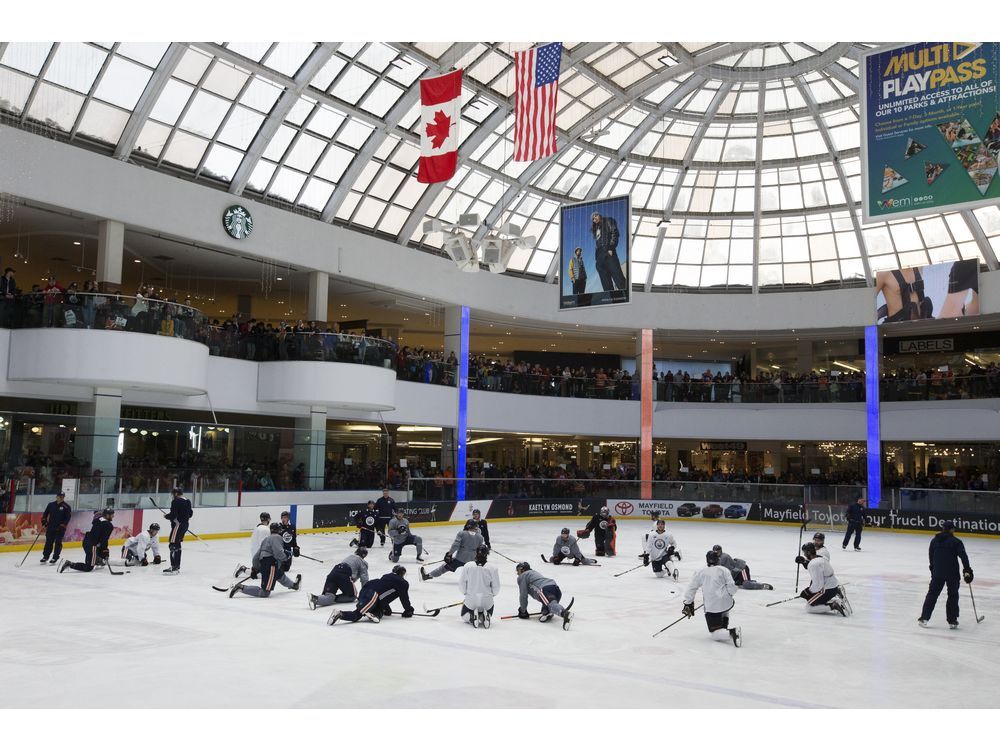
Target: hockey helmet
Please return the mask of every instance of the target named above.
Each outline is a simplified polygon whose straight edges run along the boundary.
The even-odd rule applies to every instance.
[[[472,512],[473,517],[480,516],[481,516],[481,511],[478,509],[473,509]]]
[[[801,550],[808,556],[814,557],[817,555],[815,543],[814,545],[812,542],[808,542],[802,546]]]
[[[471,530],[475,531],[478,530],[478,523],[471,519],[465,522],[464,530]]]
[[[520,574],[527,570],[531,570],[531,566],[528,562],[524,561],[517,564],[516,569],[517,573]]]
[[[176,496],[177,495],[183,495],[183,489],[179,487],[176,487],[172,489],[172,494]]]
[[[262,512],[260,515],[260,520],[262,523],[265,522],[269,522],[271,518],[270,514],[266,512]]]
[[[269,527],[270,533],[281,533],[281,524],[276,522],[272,522]]]
[[[359,546],[355,552],[356,555],[361,558],[365,558],[368,554],[368,547]]]
[[[405,577],[406,572],[406,568],[401,565],[395,565],[392,569],[392,573],[401,577]]]
[[[561,531],[561,535],[567,536],[571,533],[569,528],[564,527]]]
[[[825,536],[826,535],[821,532],[816,532],[813,536],[813,540],[817,540],[821,542],[825,542]]]
[[[102,514],[105,518],[110,519],[113,517],[115,512],[113,508],[108,507],[103,510]]]
[[[375,505],[375,501],[373,500],[368,500],[367,502],[367,506],[373,506]]]
[[[288,511],[283,511],[280,515],[281,518],[290,518],[290,512]]]
[[[722,547],[717,544],[712,547],[712,551],[713,551],[720,554],[722,553]]]
[[[400,507],[396,508],[395,512],[397,516],[404,517],[405,515],[405,509]]]
[[[709,566],[714,566],[719,564],[720,560],[720,555],[714,548],[706,553],[706,561]]]
[[[476,552],[475,563],[481,566],[486,564],[490,550],[484,545],[480,545]]]
[[[605,516],[609,514],[609,509],[605,506],[601,508],[600,507],[599,513],[600,515]]]
[[[148,531],[151,532],[158,532],[160,529],[160,525],[157,523],[152,523],[149,527]]]

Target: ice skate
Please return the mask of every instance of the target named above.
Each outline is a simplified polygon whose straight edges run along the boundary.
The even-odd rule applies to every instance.
[[[243,587],[241,583],[235,583],[230,589],[229,594],[229,598],[234,598],[235,594],[242,591]]]
[[[740,648],[742,644],[742,640],[741,629],[740,627],[729,628],[729,634],[735,647]]]
[[[302,578],[301,574],[297,574],[295,579],[291,587],[290,586],[291,590],[299,590]]]
[[[949,628],[953,630],[958,629],[959,625],[958,621],[953,621],[955,622],[949,622]]]
[[[421,579],[422,581],[426,581],[431,579],[431,576],[426,573],[423,567],[421,567],[420,570]]]
[[[565,609],[562,614],[563,624],[562,626],[563,630],[570,630],[570,624],[575,615],[571,612]]]
[[[59,566],[57,570],[59,573],[63,573],[69,565],[70,564],[68,560],[63,560],[59,565]]]
[[[339,610],[332,613],[327,622],[328,625],[332,625],[340,619],[342,614]]]
[[[370,612],[366,612],[362,614],[366,619],[373,623],[377,624],[380,622],[380,618],[374,614]]]
[[[479,613],[479,618],[480,628],[485,629],[489,629],[491,622],[490,613],[483,611]]]
[[[239,578],[247,572],[247,568],[245,565],[239,564],[236,568],[233,574],[233,578]]]
[[[922,628],[927,628],[928,626],[928,621],[924,619],[918,619],[918,625]]]
[[[318,596],[311,594],[307,594],[308,601],[308,605],[311,610],[315,610],[317,607]]]

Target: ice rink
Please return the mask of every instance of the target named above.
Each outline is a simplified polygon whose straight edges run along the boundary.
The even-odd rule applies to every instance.
[[[600,559],[601,567],[554,566],[541,562],[563,525],[581,529],[581,520],[490,523],[493,548],[556,579],[567,599],[575,597],[573,629],[565,633],[558,623],[498,619],[518,611],[514,565],[494,554],[503,585],[491,630],[475,630],[459,620],[458,608],[443,611],[437,618],[386,618],[380,623],[325,625],[332,608],[308,610],[306,592],[320,593],[327,571],[349,553],[349,533],[300,535],[301,552],[327,561],[323,565],[298,557],[291,572],[303,574],[302,591],[277,590],[268,601],[213,591],[248,556],[249,538],[200,542],[187,536],[181,576],[167,577],[151,565],[114,578],[101,568],[88,574],[39,565],[37,549],[18,570],[22,553],[0,554],[0,584],[5,596],[0,618],[0,660],[4,674],[3,707],[229,707],[574,708],[599,707],[885,708],[998,707],[997,676],[1000,671],[1000,541],[961,535],[977,575],[974,587],[981,624],[975,622],[967,585],[962,587],[960,629],[946,628],[943,593],[928,630],[915,624],[928,583],[927,550],[930,536],[865,531],[861,552],[841,551],[839,539],[828,533],[833,565],[854,606],[854,617],[807,613],[802,600],[767,608],[764,604],[793,596],[798,529],[729,522],[675,522],[669,525],[683,553],[679,581],[655,578],[647,567],[614,579],[613,575],[635,565],[648,521],[620,521],[618,558]],[[775,591],[740,591],[731,620],[743,629],[743,648],[711,640],[701,612],[654,639],[650,635],[680,616],[684,588],[712,544],[748,561],[755,579],[773,584]],[[421,583],[412,546],[403,557],[415,609],[459,602],[457,573]],[[460,527],[414,528],[424,538],[431,560],[439,560]],[[391,570],[386,548],[375,547],[368,559],[373,577]],[[69,548],[63,556],[79,562],[83,551]],[[593,555],[593,540],[580,540],[583,553]]]

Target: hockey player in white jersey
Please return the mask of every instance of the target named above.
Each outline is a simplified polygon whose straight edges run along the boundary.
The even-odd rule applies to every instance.
[[[731,640],[736,648],[742,645],[741,627],[730,627],[730,613],[735,605],[734,597],[737,587],[729,571],[719,564],[719,554],[713,550],[706,552],[706,567],[696,571],[685,593],[682,614],[690,618],[695,614],[694,600],[697,590],[702,588],[707,628],[715,640]]]
[[[661,578],[667,575],[677,581],[678,571],[671,561],[676,550],[676,540],[665,528],[665,521],[657,520],[655,528],[645,535],[645,540],[642,558],[644,566],[652,565],[652,569],[656,577]]]
[[[500,578],[496,567],[487,564],[489,549],[485,544],[477,550],[473,565],[465,565],[460,569],[459,588],[464,598],[460,617],[475,628],[489,628],[494,608],[494,597],[498,594],[500,587]]]
[[[127,539],[122,548],[122,557],[125,566],[146,566],[150,563],[147,559],[147,553],[151,550],[154,556],[153,564],[161,564],[158,538],[160,527],[158,523],[152,523],[148,530]]]
[[[260,521],[252,532],[250,540],[250,558],[252,562],[255,559],[262,543],[266,539],[270,536],[270,515],[266,512],[262,512],[259,517]],[[239,564],[234,573],[235,579],[244,575],[249,571],[246,565]],[[251,579],[256,579],[260,572],[252,566],[249,570]]]
[[[806,600],[808,607],[808,611],[824,613],[831,611],[846,617],[852,614],[852,608],[844,595],[837,578],[829,561],[819,555],[814,544],[810,542],[803,545],[802,550],[807,564],[807,568],[810,578],[810,585],[800,592],[800,597]]]

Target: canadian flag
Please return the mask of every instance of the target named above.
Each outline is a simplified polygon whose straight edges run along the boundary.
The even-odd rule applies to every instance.
[[[456,173],[463,71],[461,69],[438,77],[420,80],[422,110],[420,127],[421,143],[421,153],[418,170],[418,183],[433,183],[447,181]]]

